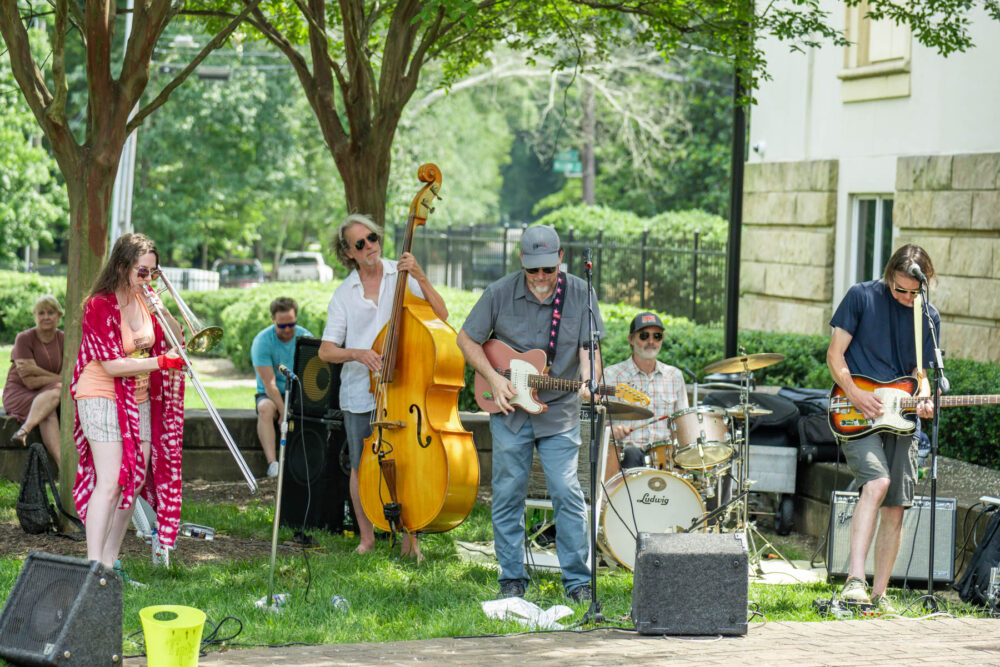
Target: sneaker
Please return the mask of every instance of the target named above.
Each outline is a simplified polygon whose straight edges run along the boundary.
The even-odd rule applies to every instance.
[[[895,606],[894,601],[890,596],[884,594],[872,596],[871,602],[876,608],[880,612],[884,615],[886,614],[893,615],[899,615],[900,613]]]
[[[867,590],[867,586],[865,581],[861,579],[853,577],[849,577],[846,582],[840,593],[840,599],[848,602],[871,603]]]
[[[567,591],[567,596],[571,601],[575,603],[590,602],[592,599],[592,590],[590,584],[584,584]]]
[[[500,598],[524,597],[525,589],[524,583],[520,580],[507,580],[500,583]]]
[[[278,476],[279,469],[279,465],[277,461],[273,461],[268,465],[267,472],[267,478],[274,478]]]

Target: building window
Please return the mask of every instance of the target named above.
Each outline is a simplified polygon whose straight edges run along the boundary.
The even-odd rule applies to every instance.
[[[859,196],[854,201],[855,237],[855,281],[866,281],[880,278],[892,252],[892,216],[893,200],[887,197],[875,196]]]
[[[852,43],[844,49],[844,69],[837,75],[841,80],[842,102],[854,102],[910,96],[910,71],[911,33],[908,26],[896,24],[889,19],[874,21],[868,17],[868,2],[864,0],[856,6],[846,8],[845,36]]]

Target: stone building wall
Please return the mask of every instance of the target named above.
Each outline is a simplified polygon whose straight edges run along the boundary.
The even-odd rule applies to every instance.
[[[898,159],[896,189],[893,217],[899,235],[897,245],[908,242],[920,245],[928,251],[935,265],[939,281],[931,289],[931,300],[941,313],[944,324],[942,346],[948,357],[974,359],[982,361],[1000,361],[1000,153],[902,157]]]
[[[745,164],[743,224],[741,251],[739,326],[746,329],[815,334],[829,333],[828,322],[832,314],[834,244],[838,175],[837,160],[820,161],[752,163]]]

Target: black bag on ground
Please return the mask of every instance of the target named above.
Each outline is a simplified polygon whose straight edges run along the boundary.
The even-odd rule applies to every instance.
[[[749,402],[771,411],[769,414],[750,418],[750,433],[749,442],[753,445],[782,446],[796,446],[798,436],[796,425],[799,415],[799,410],[792,401],[775,394],[760,392],[750,392]],[[724,408],[731,408],[739,405],[739,391],[713,391],[703,397],[702,401],[706,405]]]
[[[963,601],[984,606],[989,606],[988,598],[991,576],[991,568],[1000,566],[1000,512],[995,512],[963,575],[953,586]],[[1000,605],[994,603],[996,608],[1000,611]]]
[[[807,463],[836,461],[838,457],[843,458],[839,444],[829,425],[828,415],[824,412],[804,416],[799,419],[797,425],[799,436],[799,459]]]
[[[31,534],[57,533],[59,521],[57,509],[82,531],[84,526],[79,519],[70,515],[63,509],[55,482],[48,464],[48,455],[42,444],[35,442],[30,445],[27,458],[21,480],[20,489],[15,509],[20,525],[25,532]],[[49,502],[46,484],[51,488],[54,504]]]

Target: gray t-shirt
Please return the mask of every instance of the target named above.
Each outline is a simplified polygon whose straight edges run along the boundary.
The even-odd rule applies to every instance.
[[[461,327],[470,338],[480,344],[491,338],[499,339],[519,352],[546,348],[551,329],[554,293],[542,304],[527,287],[523,270],[501,278],[488,286]],[[579,380],[579,349],[587,345],[589,339],[587,283],[580,278],[567,274],[564,285],[565,294],[555,356],[548,375],[565,379]],[[538,393],[539,400],[547,404],[548,409],[537,415],[531,415],[535,438],[551,436],[571,429],[579,420],[580,402],[577,393],[543,390]],[[529,414],[518,408],[504,418],[505,425],[514,432],[520,430]],[[595,294],[593,301],[595,320],[593,327],[597,338],[606,336]]]

